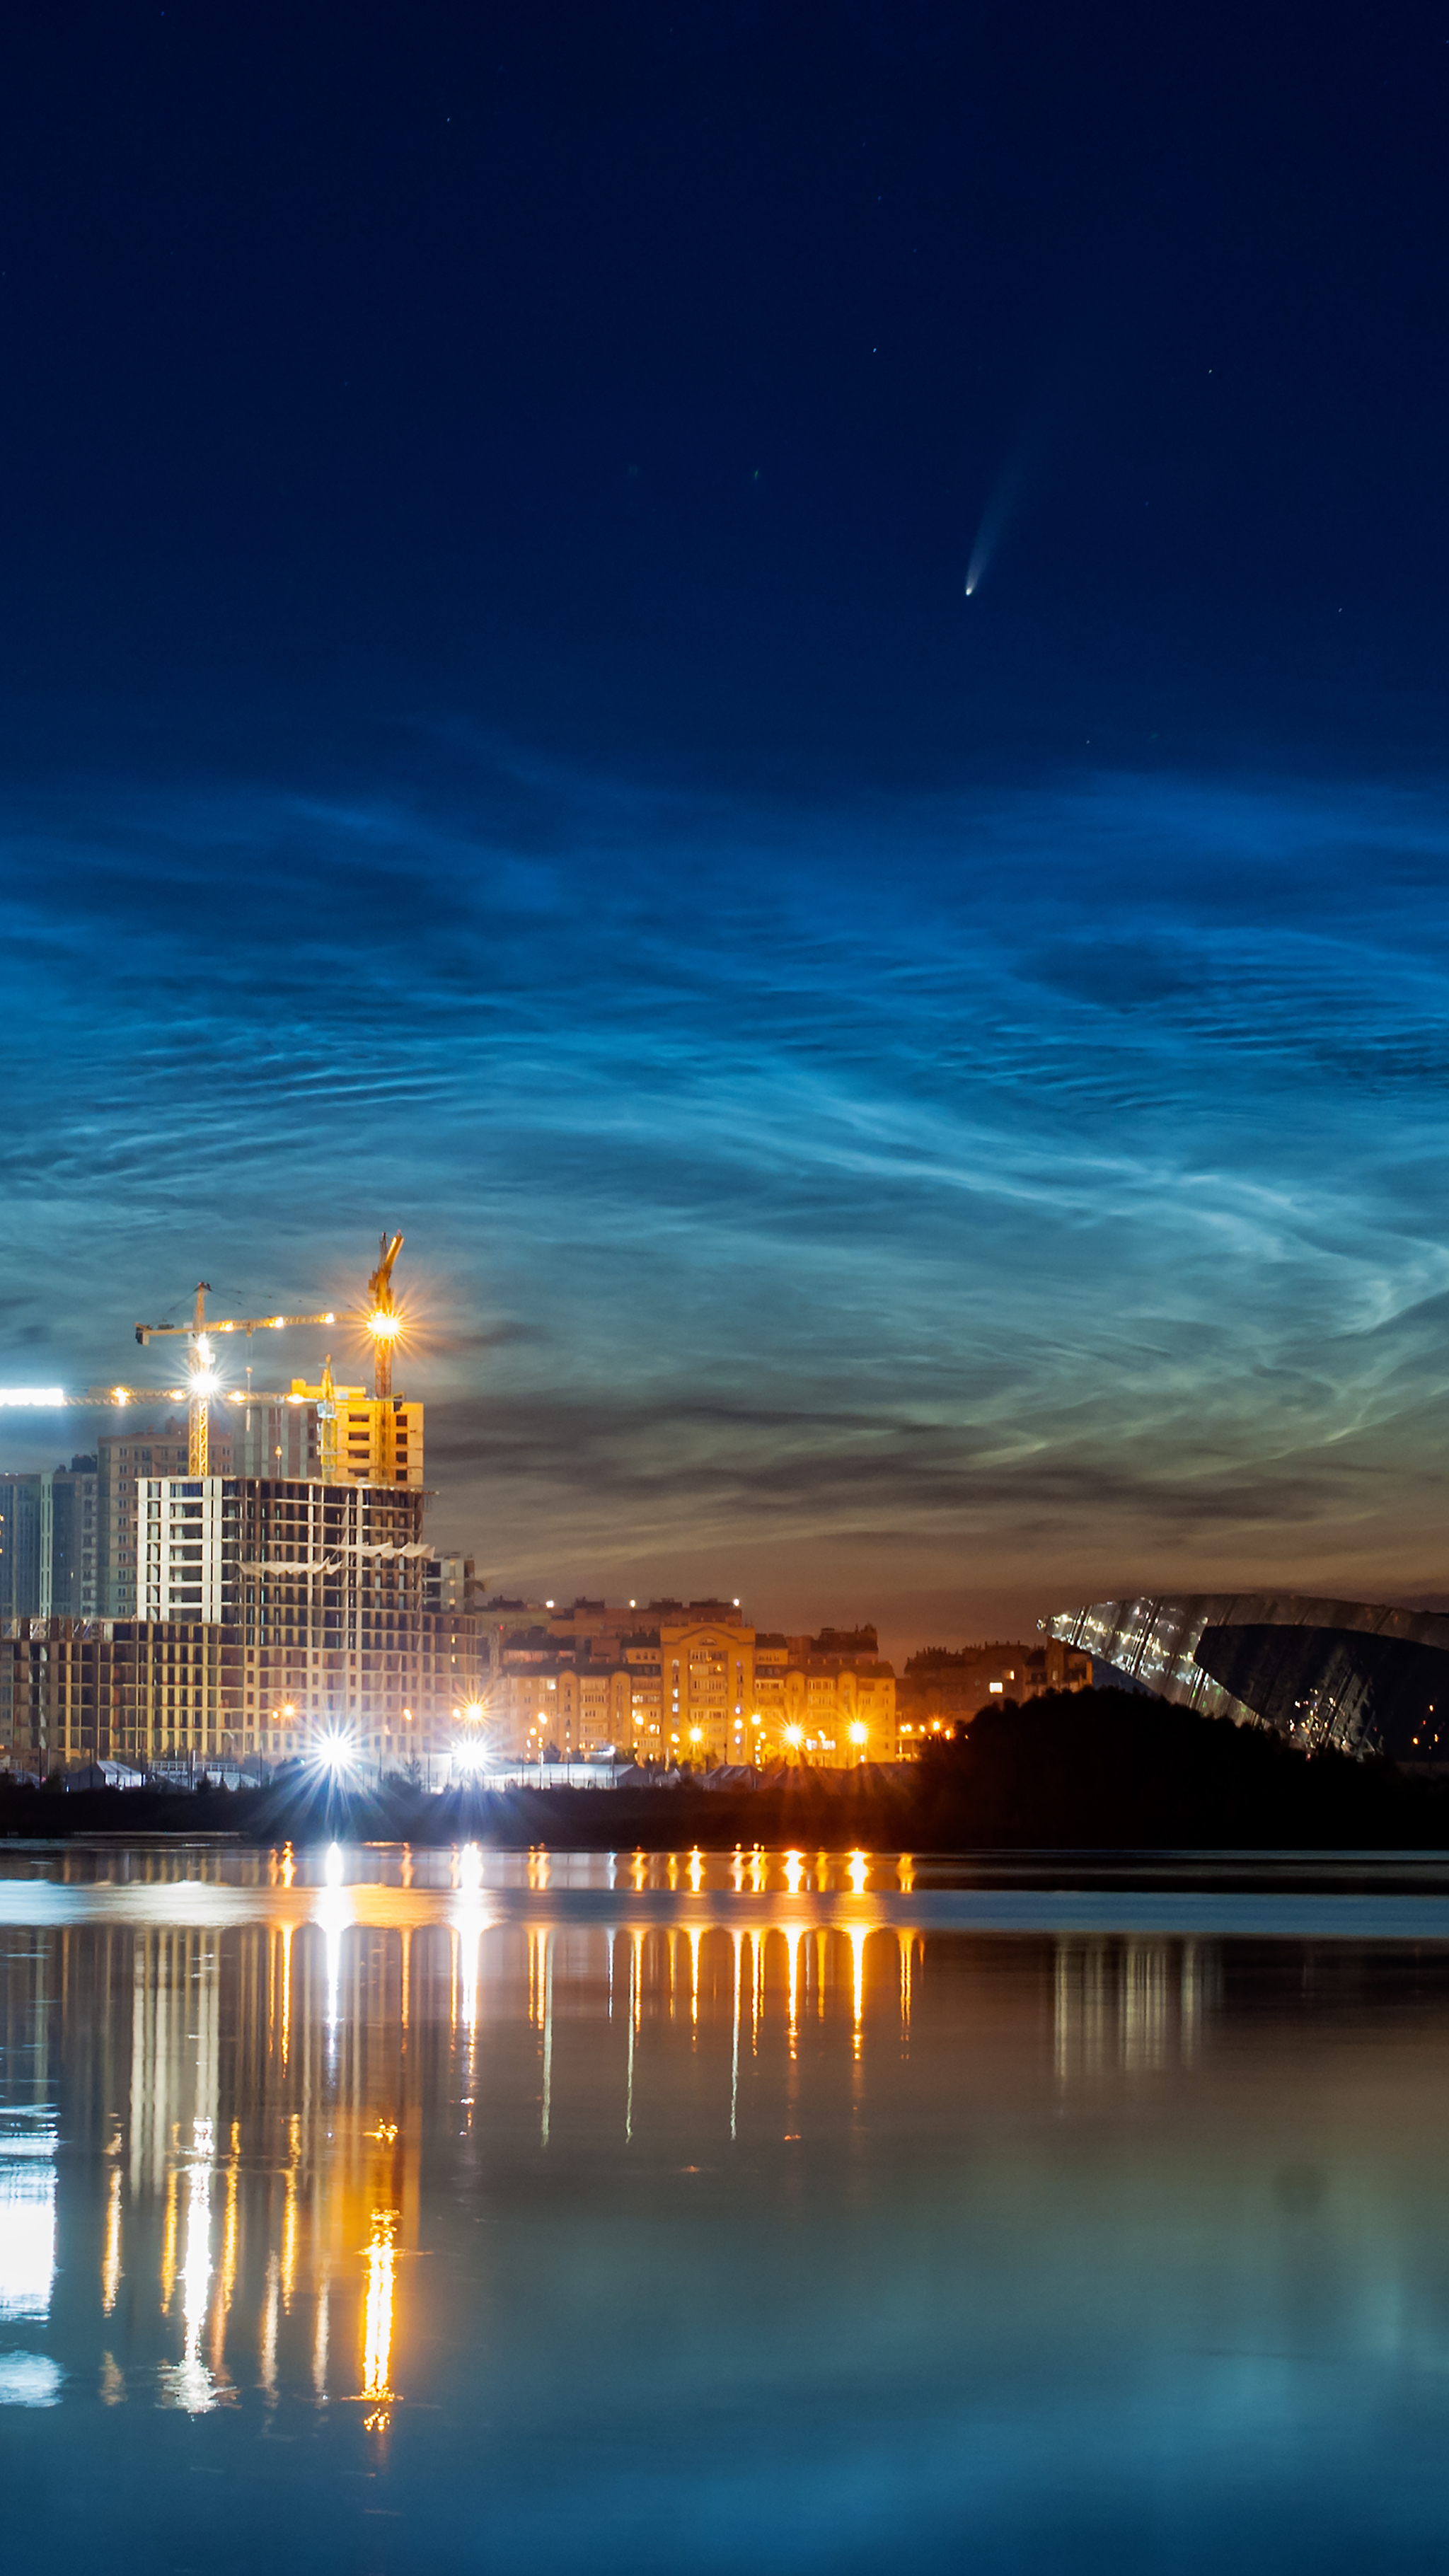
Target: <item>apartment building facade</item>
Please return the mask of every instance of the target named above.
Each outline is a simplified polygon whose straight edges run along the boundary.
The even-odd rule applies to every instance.
[[[94,1457],[74,1457],[68,1469],[0,1475],[0,1618],[48,1616],[92,1617],[97,1609],[97,1463]]]
[[[481,1617],[488,1651],[484,1694],[490,1750],[503,1759],[588,1758],[605,1754],[664,1765],[809,1761],[835,1767],[896,1758],[894,1672],[878,1656],[874,1629],[790,1637],[757,1632],[736,1603],[708,1600],[687,1604],[670,1600],[641,1605],[486,1603]]]

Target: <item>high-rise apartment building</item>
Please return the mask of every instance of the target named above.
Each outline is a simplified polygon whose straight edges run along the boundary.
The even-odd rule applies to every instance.
[[[477,1700],[481,1684],[477,1618],[455,1599],[460,1586],[423,1539],[424,1494],[415,1488],[282,1479],[147,1477],[139,1494],[136,1592],[147,1618],[164,1623],[184,1619],[215,1625],[240,1647],[232,1734],[238,1751],[276,1760],[306,1750],[319,1733],[343,1735],[364,1759],[390,1768],[446,1758],[458,1709]]]
[[[189,1460],[186,1422],[171,1420],[158,1429],[142,1425],[100,1437],[97,1458],[95,1611],[100,1617],[137,1617],[137,1481],[144,1476],[185,1476]],[[214,1474],[230,1474],[233,1464],[229,1426],[213,1425],[210,1436],[210,1461]]]
[[[132,1619],[12,1618],[0,1624],[0,1763],[39,1774],[87,1761],[267,1767],[340,1740],[363,1766],[445,1780],[460,1726],[482,1693],[477,1617],[444,1597],[459,1588],[421,1537],[425,1496],[408,1489],[328,1486],[311,1480],[145,1477],[140,1486],[135,1589],[153,1615]]]
[[[97,1604],[97,1475],[95,1458],[76,1457],[68,1469],[0,1475],[0,1617],[94,1616]]]

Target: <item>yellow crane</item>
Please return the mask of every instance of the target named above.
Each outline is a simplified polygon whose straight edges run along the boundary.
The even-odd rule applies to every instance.
[[[369,1277],[368,1290],[371,1303],[366,1326],[373,1339],[375,1356],[374,1395],[378,1400],[391,1397],[392,1348],[401,1330],[402,1320],[396,1305],[392,1284],[392,1271],[405,1239],[400,1232],[390,1238],[384,1233],[380,1238],[380,1256],[378,1266]]]
[[[333,1312],[313,1315],[276,1315],[260,1318],[206,1321],[204,1297],[210,1292],[210,1283],[199,1282],[196,1289],[193,1317],[188,1324],[135,1325],[136,1342],[145,1347],[153,1338],[184,1337],[189,1345],[186,1389],[174,1391],[178,1401],[184,1391],[188,1404],[188,1473],[194,1477],[208,1474],[209,1402],[220,1386],[212,1344],[213,1338],[240,1332],[244,1334],[334,1323]],[[108,1390],[100,1400],[113,1403],[146,1400],[139,1390],[117,1388]],[[395,1258],[400,1236],[390,1258]]]

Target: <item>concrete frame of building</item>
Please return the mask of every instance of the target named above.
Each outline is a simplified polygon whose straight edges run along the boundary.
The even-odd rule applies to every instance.
[[[155,1475],[141,1480],[137,1526],[138,1584],[168,1614],[133,1620],[11,1619],[0,1634],[0,1762],[29,1773],[93,1761],[244,1766],[259,1770],[324,1751],[324,1738],[367,1770],[403,1772],[442,1785],[482,1690],[477,1617],[456,1602],[472,1576],[467,1560],[435,1558],[421,1534],[427,1497],[416,1489],[290,1480]]]

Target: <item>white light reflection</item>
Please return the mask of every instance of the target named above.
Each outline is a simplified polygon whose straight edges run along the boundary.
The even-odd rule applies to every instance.
[[[122,2179],[119,2165],[114,2165],[109,2178],[106,2229],[102,2268],[102,2313],[107,2316],[113,2313],[122,2276],[122,2216],[121,2199]]]
[[[329,2283],[324,2275],[318,2298],[314,2341],[312,2375],[315,2399],[319,2405],[325,2404],[329,2341]]]
[[[206,2318],[211,2271],[210,2208],[214,2147],[213,2124],[210,2119],[194,2120],[192,2150],[187,2170],[186,2231],[180,2271],[184,2336],[183,2353],[179,2363],[163,2366],[159,2373],[162,2405],[195,2414],[211,2411],[218,2401],[218,2383],[201,2357],[201,2340]]]
[[[56,2210],[55,2129],[48,2123],[28,2130],[12,2129],[7,2125],[0,2128],[0,2319],[44,2319],[49,2315],[55,2267]]]
[[[335,2055],[340,2007],[340,1980],[342,1937],[356,1919],[355,1896],[343,1881],[343,1853],[334,1842],[326,1856],[326,1889],[318,1892],[312,1908],[313,1918],[325,1936],[326,1996],[325,2016],[329,2056]]]

